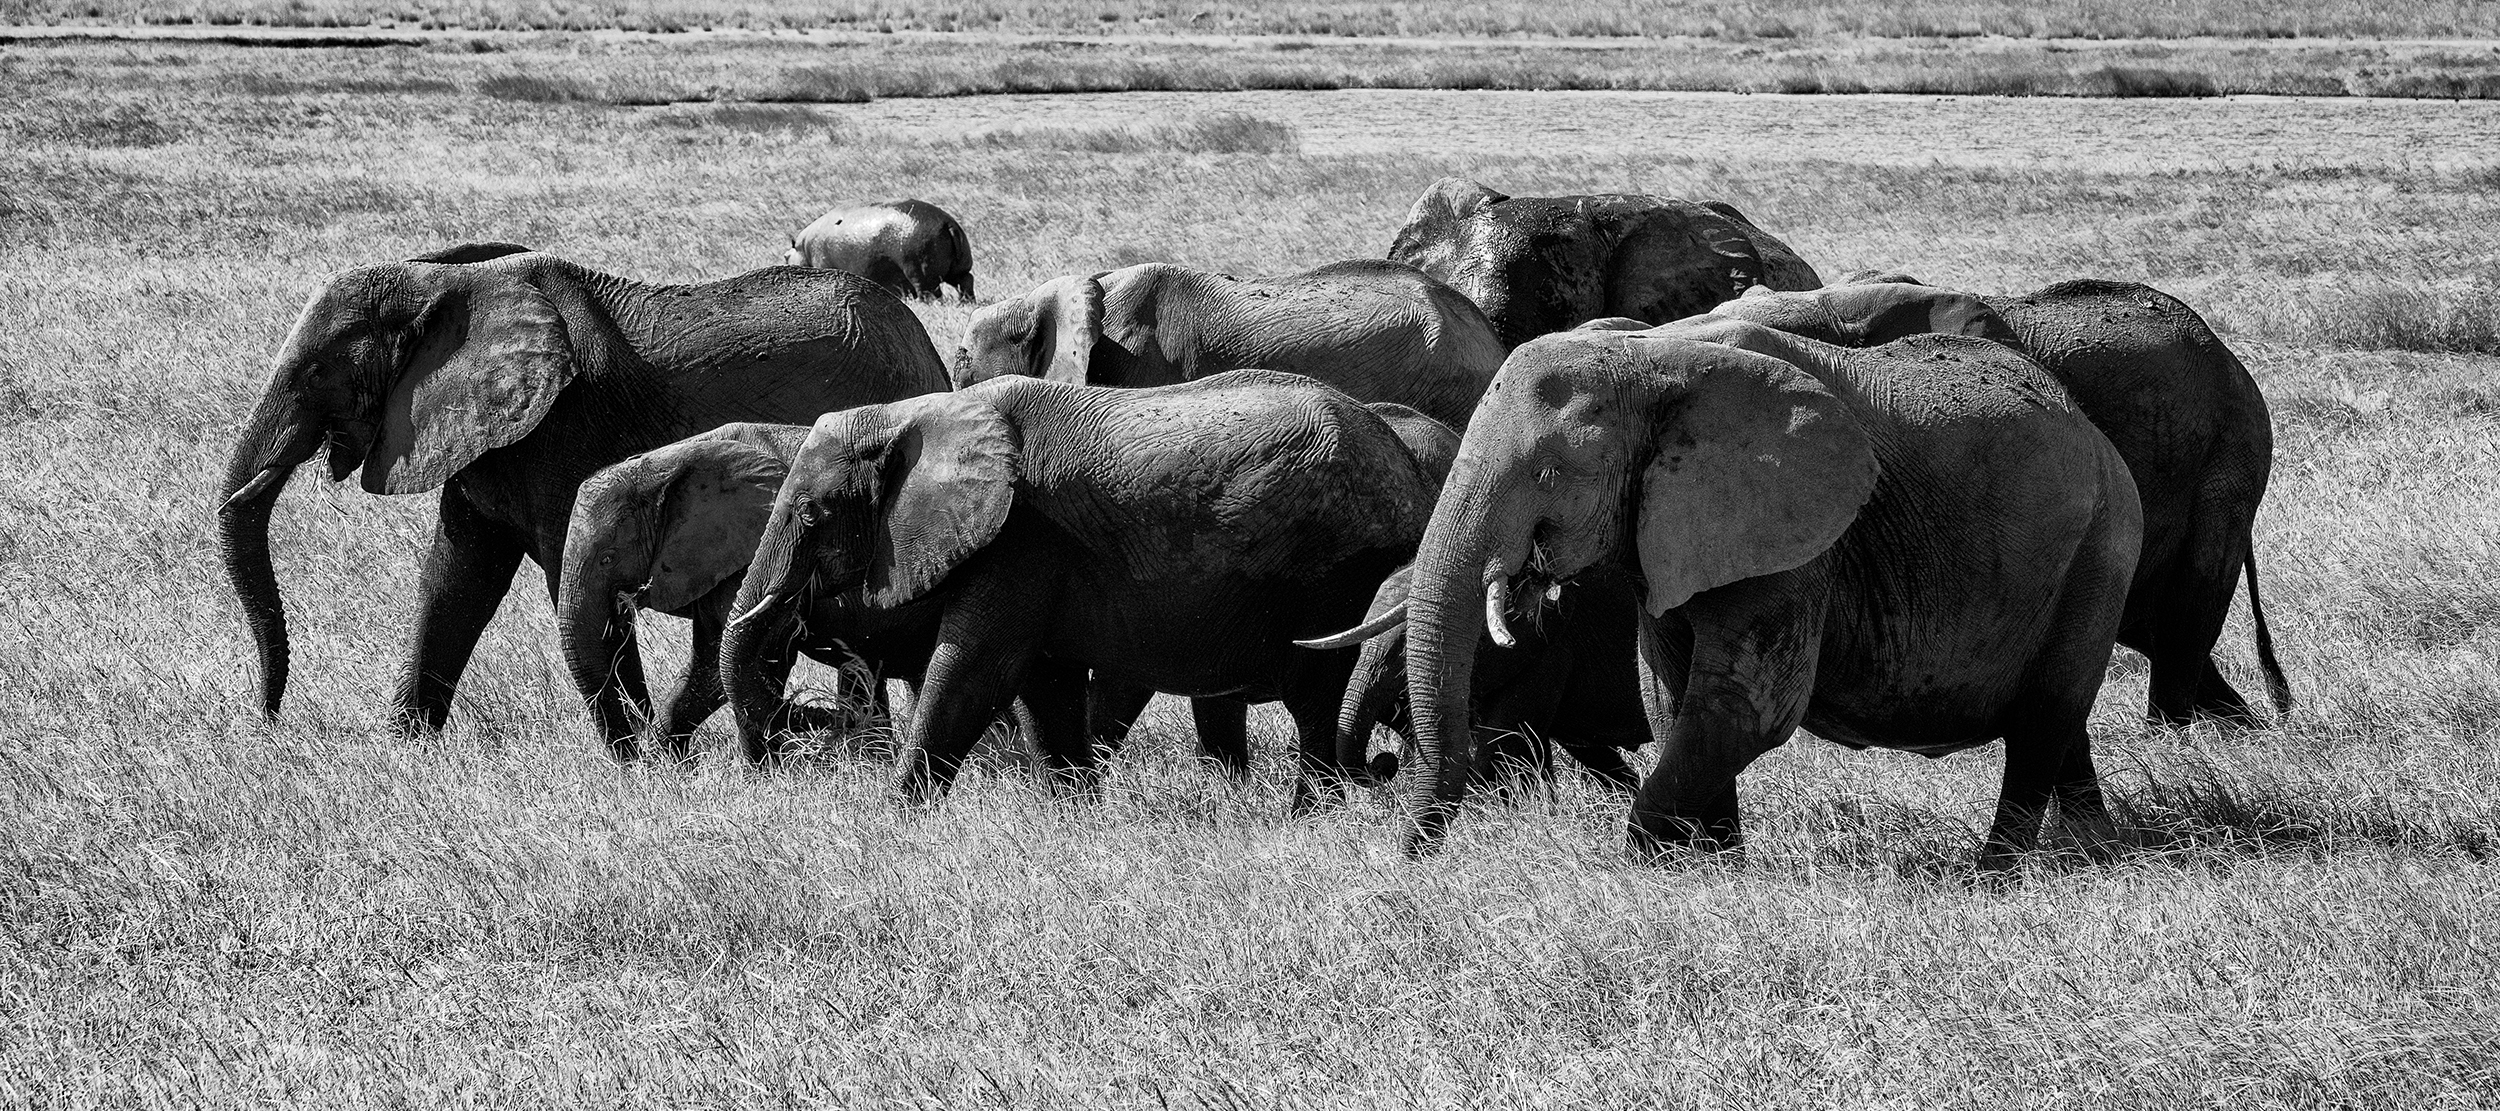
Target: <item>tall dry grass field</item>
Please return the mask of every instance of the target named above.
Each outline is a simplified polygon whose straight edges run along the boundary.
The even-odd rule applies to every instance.
[[[632,108],[484,92],[470,55],[82,45],[0,47],[0,387],[0,1104],[47,1106],[1429,1106],[2478,1107],[2500,1102],[2500,680],[2500,381],[2500,157],[2480,106],[2356,101],[2042,102],[1378,92]],[[872,757],[838,754],[765,776],[715,756],[688,770],[616,768],[588,732],[554,657],[546,595],[525,574],[472,666],[447,733],[404,743],[383,726],[430,499],[378,499],[299,475],[272,530],[298,661],[284,717],[255,714],[245,635],[212,553],[210,485],[295,311],[327,272],[463,240],[510,239],[646,280],[701,280],[772,262],[787,233],[836,200],[919,195],[963,217],[988,291],[1151,258],[1255,274],[1377,253],[1424,184],[1462,171],[1514,192],[1636,189],[1731,199],[1832,275],[1873,265],[1989,291],[2099,274],[2177,291],[2224,328],[2274,402],[2279,460],[2257,540],[2272,617],[2303,707],[2279,727],[2238,735],[2140,726],[2142,666],[2122,657],[2095,720],[2121,842],[2045,853],[2000,889],[1968,876],[1999,768],[1987,749],[1934,761],[1797,740],[1746,775],[1752,853],[1744,862],[1637,868],[1618,856],[1620,802],[1573,781],[1552,797],[1477,807],[1439,860],[1399,861],[1383,800],[1286,822],[1282,722],[1262,710],[1256,782],[1236,790],[1194,765],[1184,719],[1159,708],[1095,804],[1051,798],[1003,749],[934,811],[898,811]],[[2223,666],[2252,690],[2245,621],[2233,620]],[[922,306],[949,344],[971,310]],[[513,75],[567,76],[561,45]]]

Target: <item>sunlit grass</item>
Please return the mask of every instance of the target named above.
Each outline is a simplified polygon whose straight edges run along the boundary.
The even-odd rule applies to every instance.
[[[480,93],[471,56],[381,52],[358,89],[323,55],[254,79],[233,53],[85,47],[0,53],[23,98],[0,103],[0,507],[0,1103],[38,1105],[767,1104],[2181,1107],[2492,1105],[2500,827],[2499,364],[2456,329],[2490,298],[2500,243],[2490,170],[2408,161],[2335,105],[2273,107],[2316,141],[2273,167],[2141,168],[2057,144],[2018,101],[1999,105],[2001,161],[1905,165],[1872,147],[1732,160],[1660,150],[1587,152],[1532,126],[1584,102],[1207,96],[1173,117],[1026,127],[973,100],[908,128],[835,104],[620,106]],[[942,807],[897,807],[874,752],[830,751],[772,776],[737,767],[716,721],[691,769],[616,769],[588,729],[554,652],[544,591],[526,571],[463,684],[452,730],[422,743],[395,740],[378,709],[398,666],[429,498],[373,498],[302,475],[277,507],[272,540],[296,638],[296,683],[280,721],[255,717],[245,637],[212,554],[209,487],[281,335],[321,274],[465,239],[512,239],[646,280],[698,280],[773,262],[787,232],[842,199],[922,195],[963,217],[994,296],[1064,272],[1160,258],[1251,275],[1376,254],[1424,183],[1463,171],[1512,192],[1642,188],[1733,200],[1830,274],[1877,266],[1994,292],[2086,275],[2154,281],[2209,314],[2248,361],[2274,404],[2279,458],[2257,538],[2271,618],[2304,708],[2281,727],[2241,734],[2144,728],[2142,665],[2122,657],[2094,721],[2117,826],[2108,844],[2064,839],[2001,887],[1970,874],[1999,769],[1987,751],[1934,761],[1797,740],[1747,775],[1748,858],[1655,870],[1620,856],[1622,802],[1585,783],[1466,814],[1445,857],[1417,866],[1396,858],[1391,803],[1368,795],[1309,821],[1285,820],[1286,730],[1272,709],[1254,717],[1255,780],[1236,789],[1197,767],[1184,713],[1159,703],[1094,802],[1053,797],[999,744]],[[1395,140],[1370,153],[1316,153],[1320,133],[1354,111]],[[1533,143],[1450,144],[1452,120],[1504,112]],[[685,664],[679,623],[651,619],[656,672]],[[2222,647],[2225,671],[2253,688],[2244,616]],[[1152,137],[1197,118],[1244,139],[1193,144]],[[973,307],[915,306],[949,343]],[[2405,316],[2407,290],[2456,310]]]

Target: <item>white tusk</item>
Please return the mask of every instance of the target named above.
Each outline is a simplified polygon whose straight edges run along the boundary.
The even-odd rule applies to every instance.
[[[778,599],[778,595],[768,593],[758,604],[744,613],[733,618],[729,624],[733,626],[742,625],[751,621],[762,615],[768,609],[775,605]]]
[[[1488,631],[1497,645],[1506,648],[1516,647],[1517,642],[1507,625],[1505,615],[1508,604],[1507,577],[1498,575],[1486,584],[1486,619]]]
[[[1380,614],[1347,631],[1321,638],[1294,641],[1297,646],[1317,650],[1332,650],[1356,645],[1404,624],[1407,618],[1407,602],[1400,601]]]
[[[221,509],[231,508],[237,504],[257,499],[273,482],[281,480],[285,474],[285,469],[272,467],[262,470],[221,504]]]

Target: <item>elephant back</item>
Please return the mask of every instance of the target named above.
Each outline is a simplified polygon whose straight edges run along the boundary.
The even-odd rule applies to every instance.
[[[1050,395],[1052,414],[1074,414],[1074,419],[1021,420],[1023,484],[1045,495],[1036,501],[1073,535],[1102,549],[1097,554],[1136,580],[1193,580],[1213,576],[1310,581],[1327,575],[1348,559],[1378,557],[1394,562],[1409,558],[1428,518],[1436,485],[1387,422],[1341,391],[1300,375],[1248,369],[1155,389],[1115,389],[1020,381],[1025,391]]]

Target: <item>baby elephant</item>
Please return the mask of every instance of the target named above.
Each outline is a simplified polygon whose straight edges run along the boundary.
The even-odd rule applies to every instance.
[[[784,263],[858,273],[902,296],[938,299],[942,286],[952,286],[962,301],[975,299],[971,249],[959,221],[936,206],[913,198],[832,209],[793,237]]]
[[[674,755],[683,757],[694,729],[724,703],[714,662],[731,603],[790,461],[810,430],[806,425],[736,423],[629,458],[597,473],[581,487],[569,525],[556,615],[563,655],[601,733],[621,760],[640,754],[640,737],[624,706],[629,699],[639,711],[650,709],[635,632],[636,611],[646,607],[694,622],[694,661],[655,723],[659,741]],[[904,621],[849,627],[853,649],[879,673],[914,672],[927,653],[927,629],[910,631]],[[837,643],[827,640],[828,651],[810,652],[829,664],[842,662]]]

